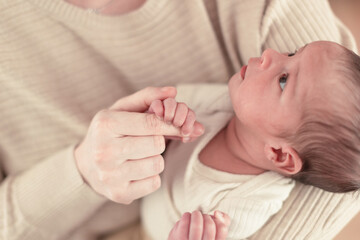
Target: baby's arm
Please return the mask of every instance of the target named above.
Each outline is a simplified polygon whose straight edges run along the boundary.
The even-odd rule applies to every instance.
[[[153,113],[158,117],[168,123],[180,128],[183,135],[182,140],[184,142],[189,142],[194,140],[201,135],[204,131],[204,127],[200,123],[196,121],[196,117],[194,111],[189,108],[186,104],[181,102],[177,102],[174,98],[168,98],[164,100],[156,100],[152,102],[149,108],[148,112]],[[178,138],[171,138],[174,139],[180,139]]]
[[[227,235],[228,229],[230,222],[229,216],[219,211],[215,211],[214,215],[203,214],[199,211],[195,211],[192,213],[188,212],[184,213],[180,220],[175,224],[169,235],[168,240],[176,240],[180,239],[185,240],[200,240],[204,239],[209,240],[225,240]]]

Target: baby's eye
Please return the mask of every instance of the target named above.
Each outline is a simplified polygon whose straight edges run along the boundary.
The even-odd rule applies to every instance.
[[[294,52],[290,53],[288,53],[288,57],[291,57],[295,55],[297,51],[296,49]]]
[[[284,90],[286,83],[287,83],[288,75],[287,73],[284,73],[280,76],[279,81],[279,82],[281,90]]]

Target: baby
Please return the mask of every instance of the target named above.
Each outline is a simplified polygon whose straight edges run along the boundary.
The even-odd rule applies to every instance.
[[[332,192],[346,192],[360,189],[360,57],[334,42],[319,41],[308,44],[294,53],[282,54],[270,49],[265,50],[260,58],[252,58],[229,81],[227,94],[225,88],[218,85],[196,85],[180,87],[178,97],[191,103],[191,107],[197,114],[197,120],[205,124],[206,134],[197,139],[182,139],[192,143],[182,144],[174,141],[170,143],[164,156],[167,165],[163,174],[161,189],[144,199],[142,211],[143,224],[148,234],[154,239],[189,239],[201,239],[205,236],[212,236],[205,239],[225,239],[230,220],[228,239],[241,239],[251,236],[275,213],[281,208],[282,203],[288,196],[294,185],[293,179]],[[171,99],[153,101],[149,109],[150,112],[188,133],[202,126],[194,125],[195,118],[192,110],[184,104]],[[227,100],[229,94],[232,107]],[[174,225],[181,215],[181,219]]]

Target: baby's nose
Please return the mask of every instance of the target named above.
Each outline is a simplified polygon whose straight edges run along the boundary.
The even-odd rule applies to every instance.
[[[263,53],[261,57],[261,67],[264,69],[268,68],[273,60],[280,55],[278,52],[272,49],[268,48]]]

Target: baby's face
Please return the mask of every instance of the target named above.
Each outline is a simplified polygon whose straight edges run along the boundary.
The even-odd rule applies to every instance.
[[[246,128],[267,136],[277,137],[284,133],[292,135],[299,126],[305,109],[317,105],[324,108],[330,104],[326,104],[332,95],[333,89],[338,89],[344,87],[335,72],[335,60],[343,51],[343,47],[335,43],[322,41],[311,43],[301,48],[294,54],[287,53],[283,54],[270,49],[265,50],[260,58],[250,58],[247,66],[243,66],[240,72],[236,73],[230,80],[229,85],[230,94],[235,113],[238,119],[238,123],[243,124]]]

